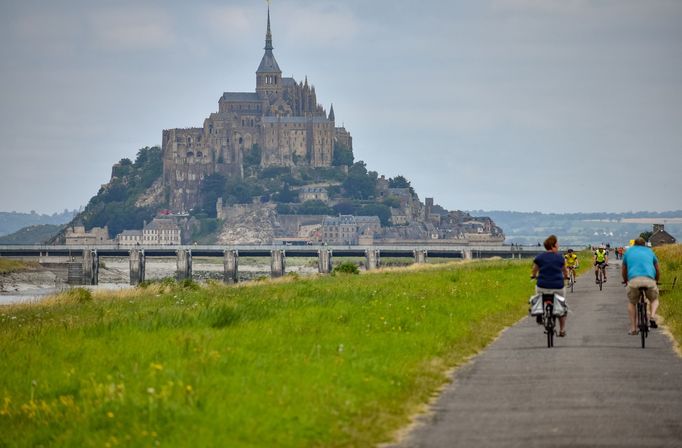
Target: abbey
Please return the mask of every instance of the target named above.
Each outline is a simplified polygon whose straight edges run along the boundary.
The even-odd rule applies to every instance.
[[[226,176],[243,176],[244,159],[257,160],[260,152],[260,166],[301,166],[324,167],[331,166],[335,142],[352,150],[352,137],[343,127],[336,127],[333,106],[327,114],[324,108],[318,104],[314,86],[308,84],[308,80],[297,83],[294,78],[284,78],[273,53],[272,36],[270,26],[270,12],[268,8],[265,52],[256,73],[256,92],[225,92],[218,101],[219,109],[204,120],[203,128],[165,129],[162,134],[163,166],[163,184],[168,193],[169,205],[175,211],[188,211],[198,202],[200,182],[207,176],[218,172]]]

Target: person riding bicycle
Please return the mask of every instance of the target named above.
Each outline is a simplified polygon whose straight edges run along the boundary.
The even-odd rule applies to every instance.
[[[565,298],[565,294],[564,279],[567,279],[568,273],[564,258],[559,252],[559,245],[556,235],[550,235],[544,242],[545,252],[535,257],[533,264],[531,275],[532,278],[537,278],[536,290],[536,294],[557,294]],[[565,330],[566,322],[566,315],[559,317],[560,328],[559,337],[564,337],[566,334]],[[538,323],[542,324],[542,316],[538,316]]]
[[[608,253],[604,245],[600,245],[598,249],[594,253],[595,278],[596,283],[599,283],[599,270],[603,267],[603,282],[606,282],[606,271],[605,267],[608,263]]]
[[[645,294],[651,306],[650,328],[657,328],[656,317],[656,311],[659,304],[658,300],[659,292],[657,285],[660,275],[659,264],[656,256],[652,250],[645,246],[645,240],[641,237],[634,240],[634,246],[631,247],[624,253],[621,271],[623,282],[627,285],[628,311],[630,322],[630,329],[629,334],[634,335],[638,334],[636,323],[636,305],[639,300],[639,288],[644,287],[646,288]]]
[[[568,249],[567,253],[564,257],[566,266],[569,274],[571,270],[576,270],[579,264],[577,254],[572,250],[574,249]]]

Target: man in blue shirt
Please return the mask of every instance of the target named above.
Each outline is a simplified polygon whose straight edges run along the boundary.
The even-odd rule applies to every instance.
[[[657,282],[660,276],[659,264],[654,252],[649,248],[645,246],[645,242],[643,238],[636,238],[634,246],[630,247],[624,254],[621,272],[624,283],[627,285],[628,309],[630,324],[630,330],[629,334],[634,335],[638,333],[636,326],[636,305],[639,300],[639,287],[646,287],[646,296],[651,305],[651,313],[650,328],[657,328],[657,324],[655,320],[656,312],[659,303],[658,298],[659,292],[657,286]]]

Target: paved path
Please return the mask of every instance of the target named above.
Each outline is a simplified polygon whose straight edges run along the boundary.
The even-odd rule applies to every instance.
[[[554,349],[546,349],[546,337],[533,319],[527,318],[505,332],[486,350],[456,372],[453,382],[437,401],[432,414],[421,419],[421,424],[401,442],[400,447],[644,447],[682,447],[682,360],[674,352],[670,341],[660,330],[652,330],[647,341],[647,349],[641,349],[639,337],[629,336],[625,292],[620,282],[620,266],[617,261],[609,267],[607,283],[601,293],[595,284],[593,274],[580,276],[573,294],[568,293],[570,308],[566,338],[556,338]]]

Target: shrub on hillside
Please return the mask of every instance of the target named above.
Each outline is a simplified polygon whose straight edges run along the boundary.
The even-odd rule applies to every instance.
[[[341,273],[344,274],[359,274],[359,270],[357,265],[354,263],[346,261],[336,266],[333,270],[333,274]]]

